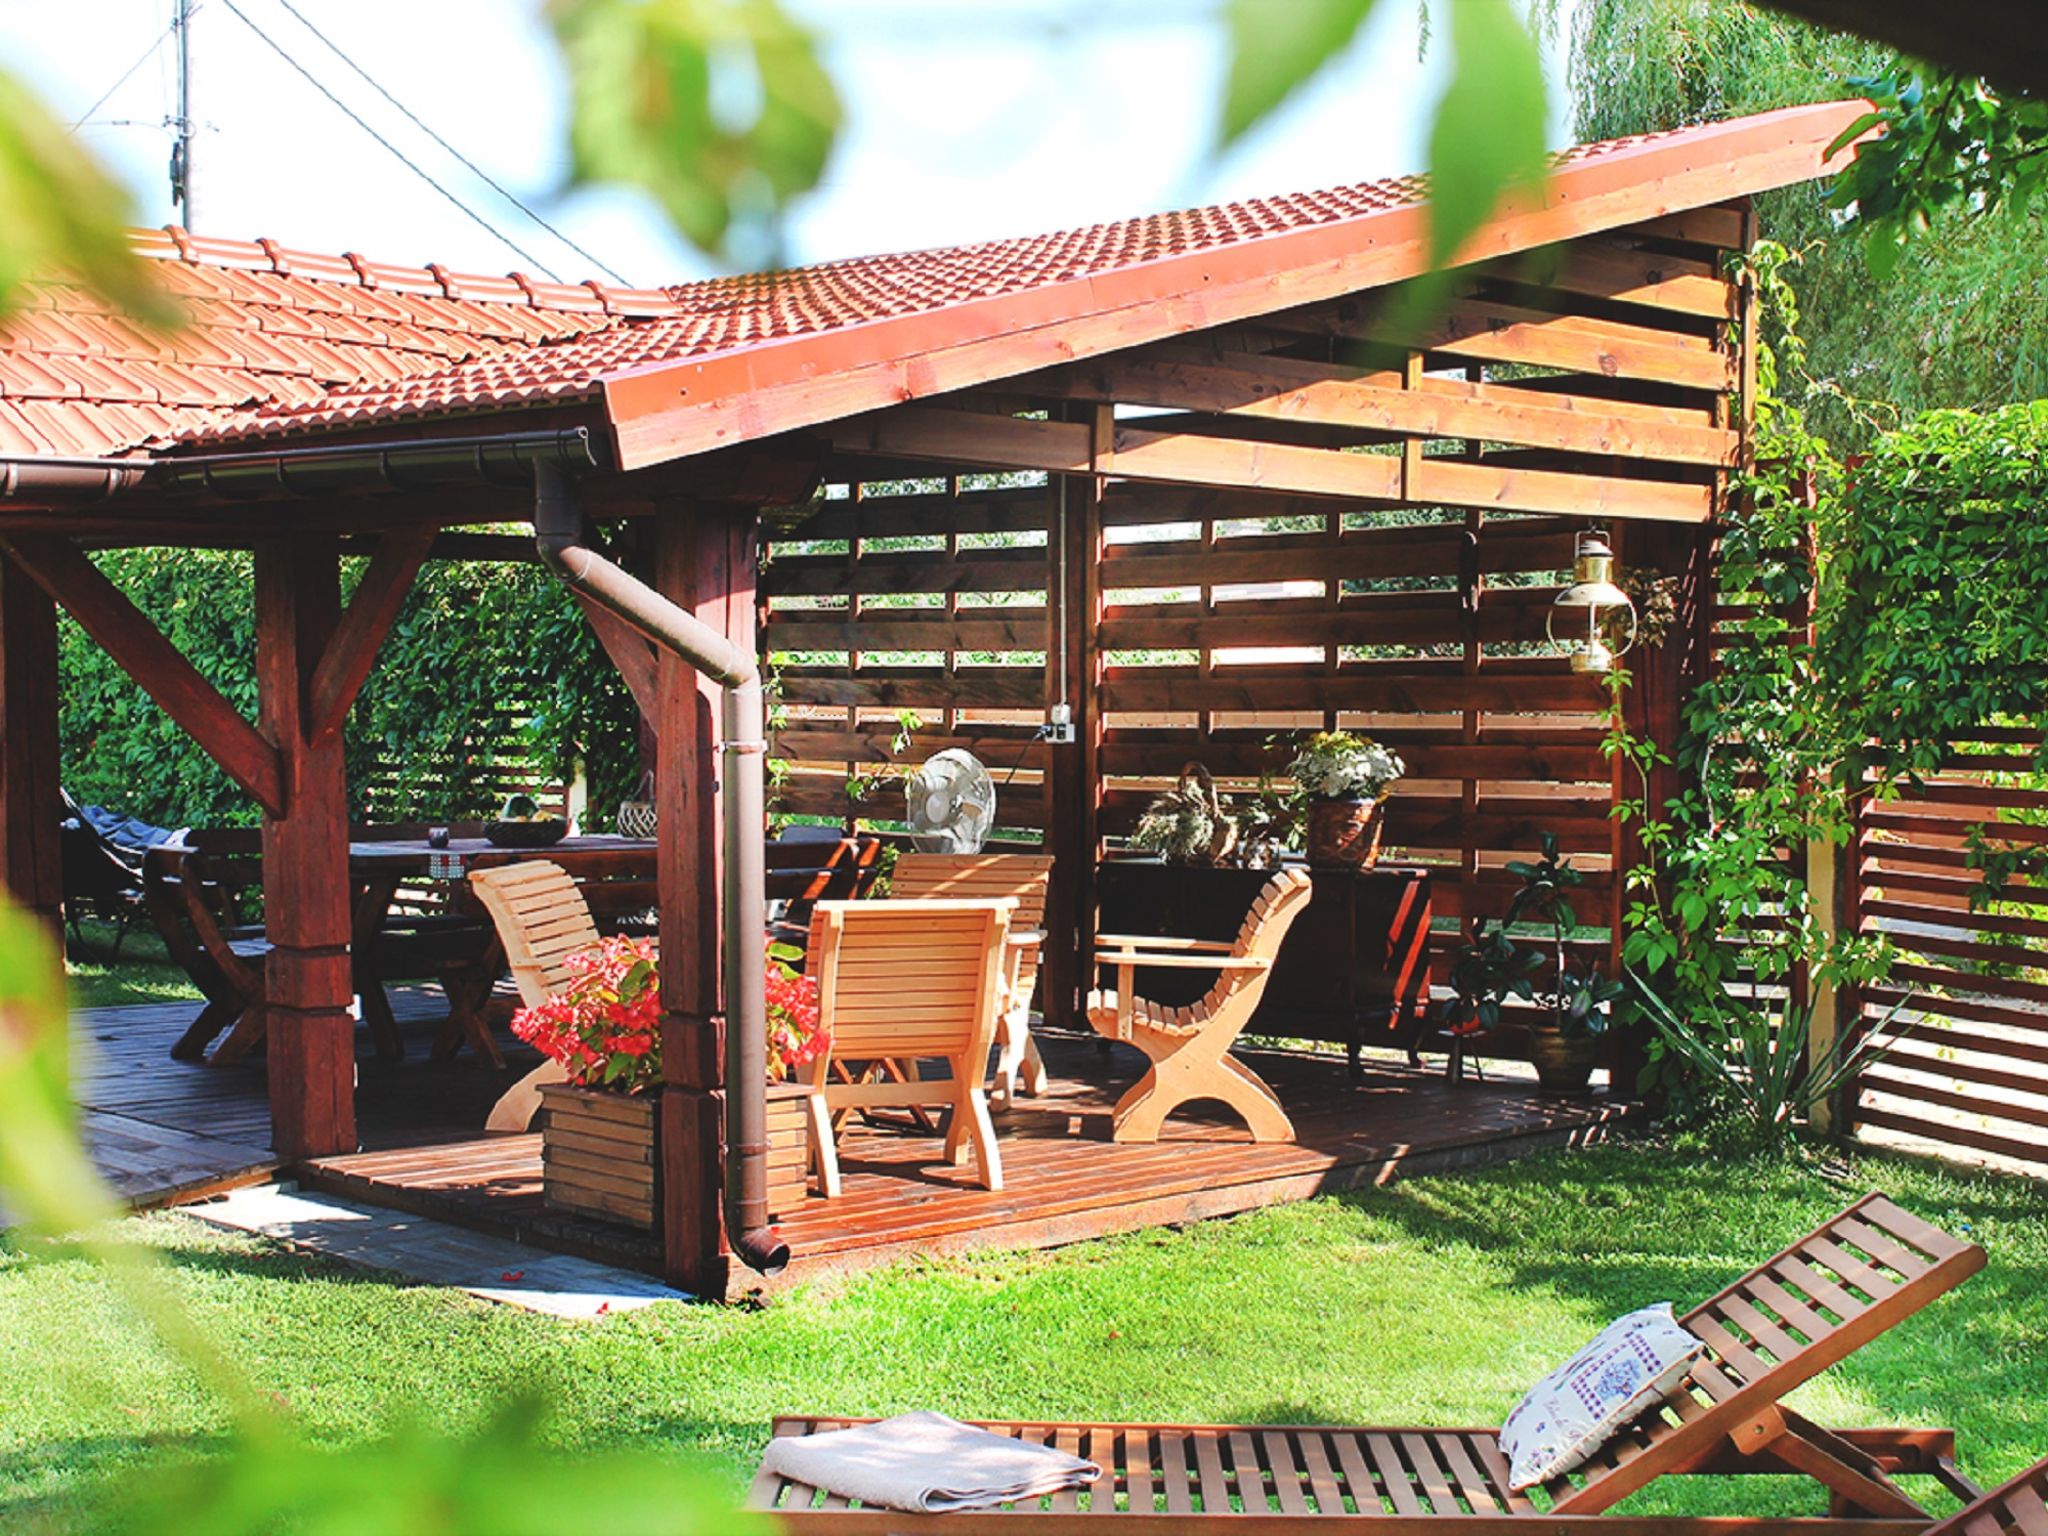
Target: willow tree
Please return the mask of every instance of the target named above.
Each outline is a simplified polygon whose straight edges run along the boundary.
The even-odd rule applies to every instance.
[[[2048,395],[2048,239],[2040,211],[2004,205],[1987,214],[1962,207],[1937,217],[1888,272],[1874,272],[1857,237],[1844,231],[1822,185],[1808,184],[1758,198],[1761,233],[1804,255],[1797,279],[1809,369],[1823,391],[1808,402],[1809,422],[1843,448],[1861,448],[1874,432],[1933,406],[1985,407]],[[1892,54],[1880,44],[1814,27],[1738,0],[1584,0],[1575,15],[1571,84],[1578,139],[1589,140],[1671,127],[1850,94],[1853,80],[1883,72]]]

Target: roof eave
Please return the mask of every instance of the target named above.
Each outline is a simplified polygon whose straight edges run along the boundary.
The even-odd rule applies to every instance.
[[[1427,269],[1427,205],[1414,204],[1183,254],[1006,295],[624,371],[600,380],[621,469],[635,469],[914,400],[980,386],[1050,366],[1401,281]],[[1562,166],[1538,195],[1513,199],[1459,251],[1459,266],[1814,179],[1842,161],[1827,159],[1827,147],[1869,108],[1864,101],[1847,101],[1784,109],[1621,148]]]

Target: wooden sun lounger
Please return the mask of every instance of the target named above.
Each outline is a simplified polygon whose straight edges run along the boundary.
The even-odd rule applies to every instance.
[[[1888,1536],[1925,1532],[1931,1519],[1893,1480],[1898,1472],[1929,1472],[1973,1493],[1953,1472],[1953,1444],[1943,1431],[1827,1431],[1780,1405],[1784,1395],[1982,1268],[1984,1254],[1871,1193],[1681,1319],[1711,1347],[1677,1393],[1603,1448],[1585,1467],[1526,1493],[1510,1493],[1494,1430],[1254,1426],[990,1425],[1003,1432],[1031,1435],[1102,1461],[1105,1475],[1094,1487],[1044,1502],[1048,1507],[939,1518],[850,1509],[769,1476],[756,1481],[752,1503],[778,1512],[791,1531],[1007,1530],[1021,1518],[1052,1519],[1034,1530],[1088,1529],[1101,1515],[1118,1515],[1121,1530],[1178,1530],[1191,1518],[1228,1513],[1235,1531],[1288,1530],[1304,1519],[1350,1523],[1392,1536],[1456,1517],[1461,1533],[1526,1532],[1533,1517],[1551,1534],[1578,1530],[1663,1536],[1792,1531]],[[1787,1472],[1813,1477],[1829,1493],[1830,1518],[1778,1521],[1609,1516],[1612,1505],[1664,1475]],[[852,1421],[789,1418],[776,1422],[776,1435],[813,1433]]]
[[[2004,1484],[1982,1495],[1930,1532],[1927,1536],[2048,1536],[2048,1460],[2043,1460]]]

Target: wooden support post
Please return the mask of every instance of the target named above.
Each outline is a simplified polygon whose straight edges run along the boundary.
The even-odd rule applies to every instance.
[[[1093,984],[1092,963],[1096,917],[1096,866],[1100,842],[1102,719],[1099,633],[1102,524],[1098,476],[1068,476],[1064,478],[1064,516],[1061,511],[1062,479],[1054,478],[1048,491],[1055,499],[1048,542],[1048,590],[1055,596],[1048,645],[1049,701],[1058,688],[1060,634],[1057,614],[1060,601],[1066,605],[1065,668],[1076,731],[1075,742],[1048,747],[1046,850],[1054,859],[1045,918],[1047,938],[1042,952],[1041,1011],[1049,1026],[1083,1028],[1082,997]],[[1111,431],[1106,407],[1098,431]]]
[[[673,1283],[700,1296],[723,1298],[731,1265],[722,1211],[724,1101],[719,902],[722,876],[719,787],[719,688],[665,651],[657,660],[657,775],[662,1002],[663,1088],[658,1130],[665,1271]],[[655,587],[748,650],[755,649],[758,517],[751,509],[673,504],[655,514]]]
[[[1838,875],[1843,851],[1827,841],[1812,841],[1806,846],[1804,874],[1810,910],[1817,936],[1823,944],[1832,950],[1843,930],[1846,891]],[[1811,1026],[1807,1044],[1807,1064],[1810,1071],[1819,1071],[1838,1044],[1846,1045],[1844,1007],[1847,1000],[1828,977],[1808,975],[1806,988],[1811,1009]],[[1841,1099],[1853,1096],[1853,1085],[1844,1094],[1815,1101],[1810,1112],[1814,1130],[1825,1136],[1834,1136],[1848,1129]]]
[[[0,554],[0,879],[11,899],[43,920],[54,936],[60,937],[62,887],[60,762],[58,728],[58,658],[55,608],[49,597],[14,560]]]
[[[331,537],[316,535],[260,542],[255,553],[259,721],[281,764],[283,807],[266,812],[263,827],[265,922],[272,948],[266,962],[264,1003],[274,1147],[288,1161],[355,1151],[357,1144],[353,1101],[355,1070],[347,798],[341,735],[322,729],[314,707],[321,662],[340,622],[338,547]],[[329,708],[347,708],[330,684]]]

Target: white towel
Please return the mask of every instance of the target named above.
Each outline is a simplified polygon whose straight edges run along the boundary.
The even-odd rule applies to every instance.
[[[1095,1480],[1102,1472],[1097,1465],[1049,1446],[1029,1444],[1008,1436],[963,1424],[936,1412],[920,1411],[849,1429],[772,1439],[763,1458],[763,1469],[862,1504],[916,1513],[956,1511],[1030,1499]]]

